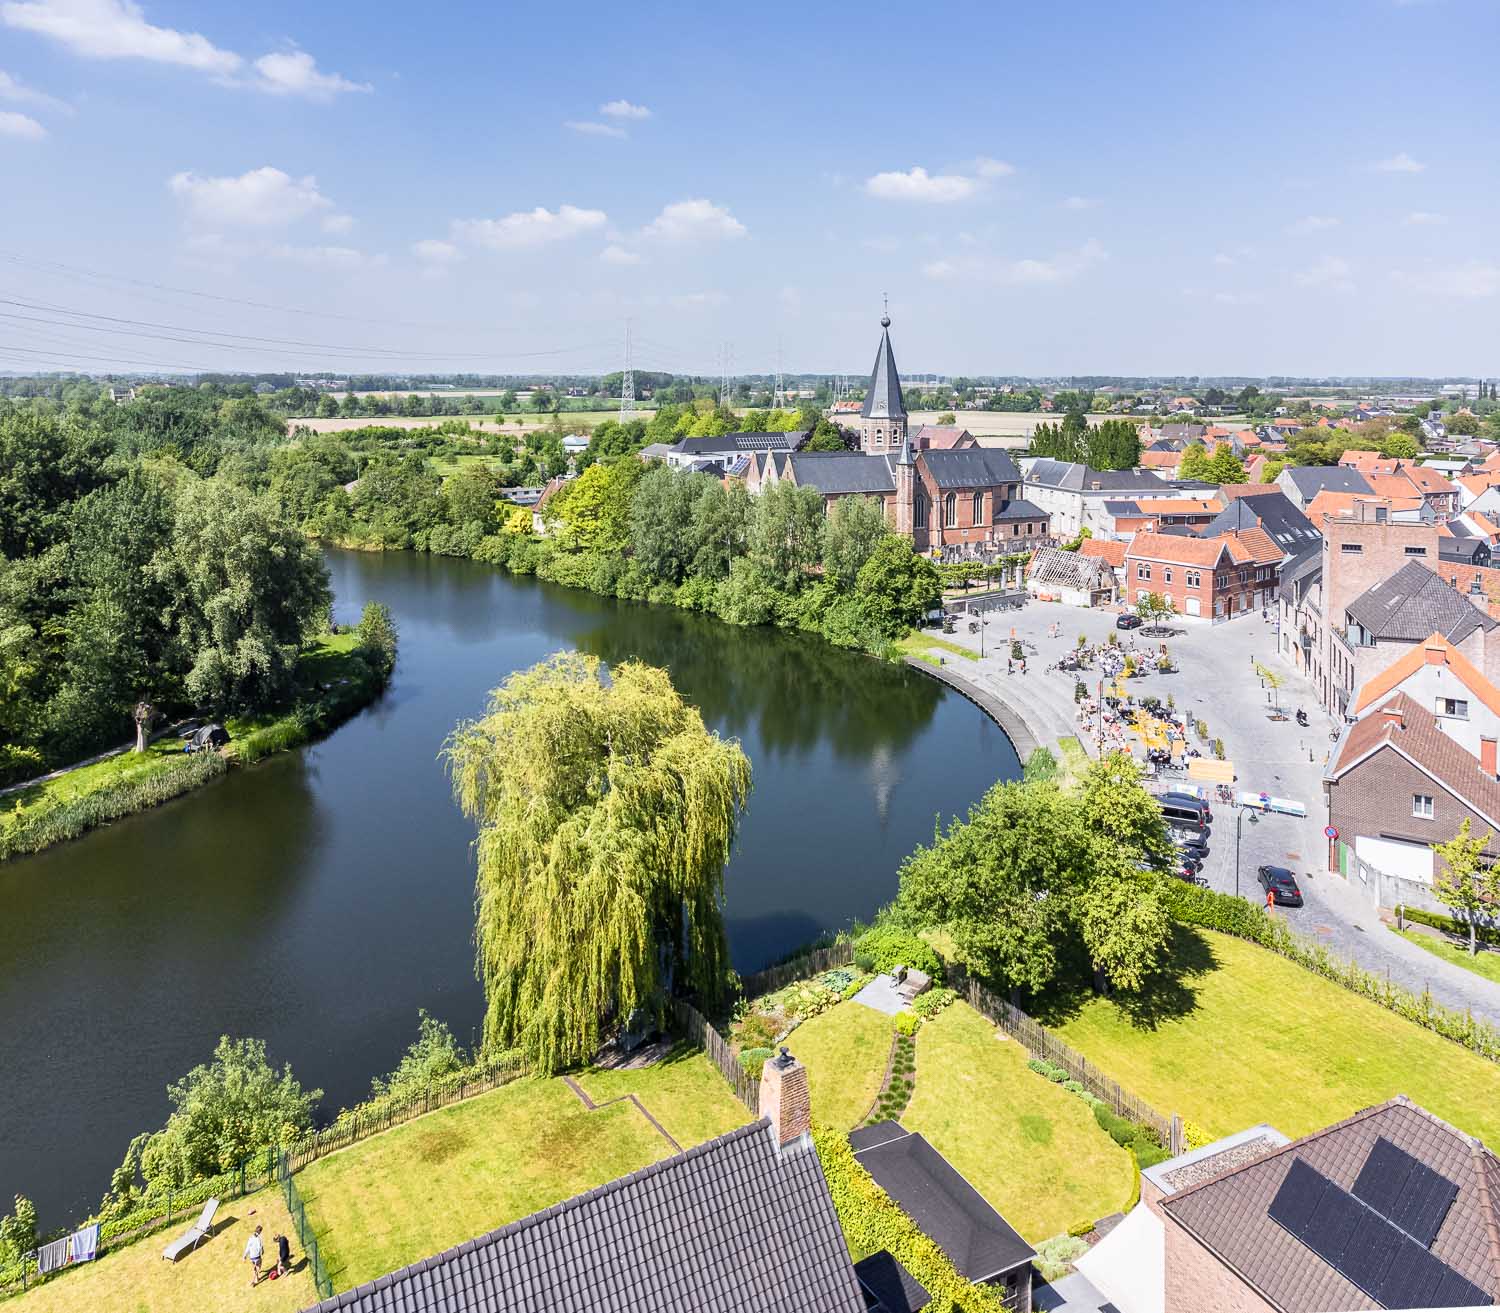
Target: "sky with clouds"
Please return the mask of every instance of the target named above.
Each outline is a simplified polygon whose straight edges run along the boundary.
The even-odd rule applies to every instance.
[[[196,5],[160,0],[0,0],[0,369],[47,366],[604,372],[619,366],[629,319],[637,367],[715,374],[726,342],[736,371],[791,370],[865,372],[886,293],[903,371],[1051,375],[1081,373],[1500,374],[1497,126],[1500,92],[1487,72],[1500,39],[1497,0],[1329,0],[1213,6],[1179,3],[761,5],[752,14],[708,5],[347,4]]]

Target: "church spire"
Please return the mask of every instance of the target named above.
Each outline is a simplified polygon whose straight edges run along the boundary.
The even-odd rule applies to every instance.
[[[903,421],[908,417],[888,330],[891,322],[887,307],[881,318],[882,335],[861,414],[863,419],[894,420]]]

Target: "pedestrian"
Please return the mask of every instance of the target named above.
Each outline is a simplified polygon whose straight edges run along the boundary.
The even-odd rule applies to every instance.
[[[274,1237],[278,1256],[277,1271],[279,1276],[284,1276],[289,1273],[291,1265],[291,1259],[289,1239],[285,1234],[279,1233]]]
[[[255,1287],[260,1279],[264,1247],[261,1239],[262,1227],[257,1225],[248,1240],[242,1256],[252,1266],[252,1279],[250,1283],[251,1288]]]
[[[1007,674],[1009,675],[1013,674],[1013,666],[1012,659],[1008,657],[1007,660]]]

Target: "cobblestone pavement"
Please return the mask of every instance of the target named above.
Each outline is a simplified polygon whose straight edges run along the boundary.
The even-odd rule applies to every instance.
[[[1327,944],[1330,949],[1419,993],[1426,986],[1445,1006],[1469,1010],[1500,1025],[1500,986],[1428,953],[1386,929],[1366,885],[1329,871],[1321,780],[1336,723],[1318,708],[1311,686],[1277,655],[1274,625],[1250,617],[1215,626],[1180,622],[1168,638],[1141,638],[1138,631],[1119,631],[1120,641],[1151,652],[1164,640],[1179,671],[1166,675],[1154,672],[1127,682],[1132,695],[1172,696],[1176,707],[1207,723],[1210,738],[1221,737],[1237,774],[1235,788],[1300,801],[1308,808],[1307,819],[1272,814],[1240,823],[1238,892],[1251,899],[1263,898],[1255,874],[1262,863],[1292,868],[1304,892],[1305,907],[1277,909],[1292,927]],[[1032,601],[1021,610],[990,616],[983,633],[984,658],[975,661],[949,656],[948,668],[988,689],[1028,721],[1038,741],[1055,749],[1060,737],[1076,735],[1092,753],[1093,741],[1076,719],[1073,673],[1047,670],[1085,634],[1088,644],[1102,643],[1115,628],[1115,613]],[[1236,809],[1216,802],[1203,875],[1217,891],[1236,893]],[[1253,671],[1256,661],[1281,674],[1286,681],[1277,698],[1289,719],[1271,721],[1271,696]],[[1012,634],[1026,646],[1026,674],[1006,672]],[[982,641],[960,620],[957,633],[944,637],[978,653]],[[1290,715],[1299,706],[1309,714],[1310,726],[1303,730]],[[1093,691],[1099,679],[1097,671],[1081,675]],[[1056,639],[1048,636],[1053,623],[1060,627]]]

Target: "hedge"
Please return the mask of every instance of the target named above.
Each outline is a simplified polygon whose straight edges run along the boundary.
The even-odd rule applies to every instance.
[[[853,1254],[867,1256],[884,1250],[890,1252],[931,1295],[927,1313],[1003,1313],[1006,1308],[1000,1288],[978,1286],[961,1277],[939,1245],[923,1234],[857,1160],[845,1135],[831,1128],[817,1127],[813,1132],[814,1142],[847,1245]]]
[[[887,972],[899,965],[917,969],[928,975],[935,982],[941,979],[943,974],[941,960],[931,946],[914,934],[891,927],[876,926],[863,932],[854,939],[854,959],[857,966],[866,971]]]
[[[1297,935],[1281,921],[1270,916],[1261,907],[1233,896],[1177,881],[1167,881],[1166,896],[1171,915],[1180,922],[1249,940],[1361,996],[1494,1062],[1500,1062],[1500,1030],[1466,1012],[1453,1011],[1435,1002],[1427,989],[1420,995],[1331,953],[1322,945]]]
[[[1406,921],[1417,922],[1446,932],[1466,942],[1469,935],[1469,924],[1453,917],[1403,905],[1401,912]],[[1488,925],[1481,922],[1476,925],[1476,937],[1479,942],[1500,947],[1500,926]]]

